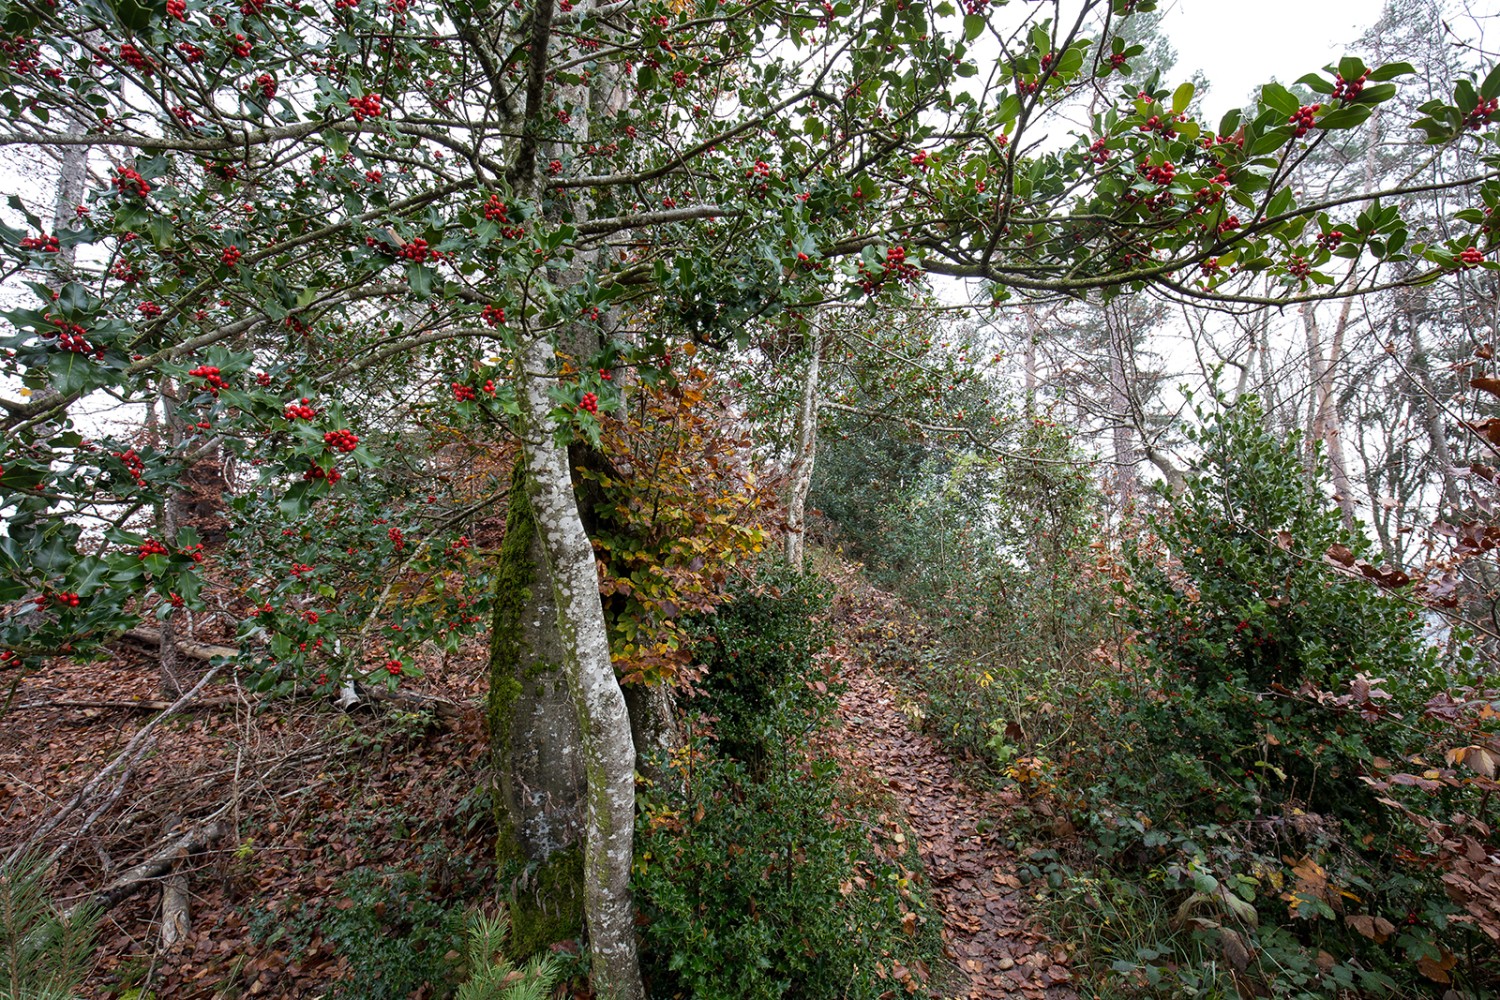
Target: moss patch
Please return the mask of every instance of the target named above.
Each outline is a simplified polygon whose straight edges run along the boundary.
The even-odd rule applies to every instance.
[[[491,757],[498,769],[506,767],[511,751],[511,723],[514,704],[522,692],[519,671],[522,614],[532,595],[531,590],[535,582],[529,552],[536,530],[534,514],[527,494],[524,462],[518,461],[513,472],[506,528],[496,569],[496,586],[493,606],[486,718]],[[495,817],[499,831],[496,860],[502,870],[511,862],[522,858],[519,842],[507,811],[503,796],[495,796]]]
[[[584,918],[583,855],[579,846],[554,853],[526,878],[514,880],[509,902],[511,927],[510,957],[521,962],[540,952],[554,942],[578,937],[582,932]]]

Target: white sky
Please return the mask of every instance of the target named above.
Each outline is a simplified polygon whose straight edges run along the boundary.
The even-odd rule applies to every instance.
[[[1274,79],[1286,84],[1309,72],[1317,71],[1345,54],[1363,55],[1352,50],[1352,42],[1379,19],[1384,0],[1257,0],[1243,7],[1224,0],[1165,0],[1159,6],[1166,14],[1162,27],[1179,54],[1171,77],[1184,81],[1200,70],[1212,86],[1202,103],[1212,123],[1227,110],[1244,104],[1258,84]]]

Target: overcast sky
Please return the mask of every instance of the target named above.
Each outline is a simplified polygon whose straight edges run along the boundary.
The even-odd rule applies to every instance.
[[[1363,54],[1347,50],[1351,42],[1379,19],[1384,0],[1257,0],[1244,6],[1223,0],[1163,0],[1159,8],[1166,12],[1163,28],[1179,54],[1172,78],[1187,79],[1200,69],[1212,85],[1203,103],[1210,119],[1215,121],[1225,110],[1242,105],[1257,85],[1275,78],[1284,84],[1335,61],[1343,54]]]

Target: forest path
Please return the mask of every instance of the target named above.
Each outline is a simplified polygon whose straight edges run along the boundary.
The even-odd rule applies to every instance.
[[[893,684],[874,670],[869,643],[881,629],[872,626],[867,590],[855,615],[865,626],[844,635],[834,651],[841,662],[840,679],[846,686],[838,708],[844,761],[874,778],[897,800],[918,840],[918,848],[936,907],[940,910],[945,955],[969,978],[968,1000],[1027,997],[1033,1000],[1076,1000],[1065,950],[1049,939],[1033,917],[1018,873],[1019,859],[1000,837],[1015,802],[1002,793],[980,791],[960,778],[950,757],[930,738],[916,731]]]

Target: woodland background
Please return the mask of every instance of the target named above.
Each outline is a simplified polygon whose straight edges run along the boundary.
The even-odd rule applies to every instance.
[[[1490,997],[1500,988],[1500,744],[1496,321],[1499,85],[1491,12],[1428,0],[1390,0],[1378,24],[1296,81],[1270,82],[1217,122],[1200,111],[1210,79],[1181,80],[1152,2],[852,3],[92,0],[0,0],[0,146],[20,189],[1,214],[0,409],[0,997],[885,997],[889,996]]]

